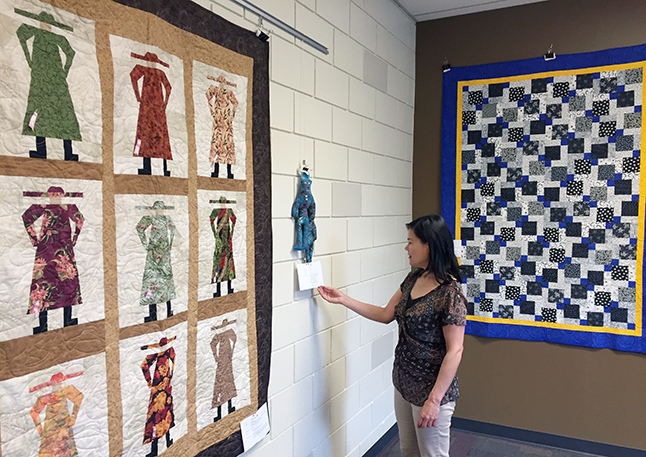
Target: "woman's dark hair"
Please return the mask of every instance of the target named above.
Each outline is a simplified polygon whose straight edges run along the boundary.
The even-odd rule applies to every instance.
[[[442,217],[438,215],[427,215],[415,219],[406,225],[407,229],[413,230],[416,236],[424,243],[428,244],[429,248],[429,263],[425,270],[427,272],[432,272],[441,285],[454,279],[460,283],[462,280],[462,274],[456,257],[454,251],[453,240],[453,236],[448,226]]]

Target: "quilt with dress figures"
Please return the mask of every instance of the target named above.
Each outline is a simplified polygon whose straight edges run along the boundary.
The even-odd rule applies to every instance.
[[[0,145],[0,360],[0,455],[38,457],[163,456],[236,456],[244,451],[240,424],[267,402],[271,344],[272,256],[270,184],[268,43],[189,0],[0,0],[0,126],[4,135]]]

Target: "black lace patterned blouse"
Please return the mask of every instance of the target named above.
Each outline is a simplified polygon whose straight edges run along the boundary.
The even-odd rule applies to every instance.
[[[439,286],[427,294],[414,300],[410,299],[410,293],[417,279],[424,270],[418,268],[412,271],[401,284],[402,298],[395,308],[395,315],[399,328],[399,339],[395,351],[393,370],[393,384],[406,401],[421,407],[428,398],[437,378],[442,363],[447,351],[442,327],[448,325],[466,326],[467,302],[462,292],[460,284],[454,281]],[[459,397],[457,376],[456,375],[442,400],[441,405],[455,400]]]

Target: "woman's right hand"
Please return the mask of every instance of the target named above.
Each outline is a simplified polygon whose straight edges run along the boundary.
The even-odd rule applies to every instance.
[[[333,287],[325,286],[319,286],[317,289],[321,296],[327,301],[331,303],[343,304],[343,299],[347,296],[337,289]]]

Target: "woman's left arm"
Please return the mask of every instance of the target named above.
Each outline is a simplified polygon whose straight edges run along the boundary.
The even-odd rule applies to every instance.
[[[445,325],[443,330],[447,351],[442,363],[440,369],[437,379],[428,399],[424,404],[417,424],[419,428],[423,428],[437,425],[441,401],[452,382],[458,369],[462,357],[465,328],[465,326],[451,325]]]

